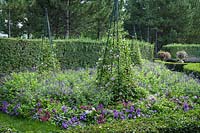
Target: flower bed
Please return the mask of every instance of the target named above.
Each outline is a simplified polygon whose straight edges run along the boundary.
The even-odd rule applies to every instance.
[[[70,70],[65,72],[51,73],[38,73],[34,72],[14,73],[10,76],[6,77],[5,81],[0,88],[0,94],[2,99],[0,109],[1,111],[10,115],[16,115],[21,117],[35,119],[44,122],[49,122],[62,128],[63,129],[70,129],[76,127],[80,127],[86,129],[91,125],[99,125],[103,124],[102,127],[111,124],[119,123],[122,121],[126,122],[131,121],[137,121],[140,119],[150,120],[155,116],[159,117],[163,119],[162,115],[166,116],[166,119],[171,118],[173,113],[181,113],[183,115],[188,112],[193,111],[195,112],[199,110],[200,106],[200,84],[192,78],[180,73],[172,72],[165,68],[164,66],[149,62],[143,62],[142,67],[138,66],[132,67],[133,75],[132,79],[135,83],[134,94],[127,98],[129,101],[122,101],[114,102],[111,90],[103,90],[96,85],[96,69],[81,70],[75,71]],[[135,129],[128,127],[133,131]],[[125,131],[124,127],[121,131]],[[188,123],[191,124],[190,119]],[[180,124],[182,121],[178,121]]]

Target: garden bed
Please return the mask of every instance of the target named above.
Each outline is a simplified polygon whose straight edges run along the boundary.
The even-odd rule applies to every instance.
[[[146,61],[142,63],[142,67],[138,66],[133,67],[132,70],[133,74],[132,81],[134,81],[134,94],[126,99],[129,101],[115,101],[110,89],[105,90],[98,87],[96,83],[96,69],[77,70],[79,71],[70,70],[63,72],[59,72],[55,73],[51,72],[39,73],[34,72],[12,73],[11,76],[7,77],[0,89],[0,93],[2,98],[1,103],[0,110],[5,113],[27,119],[32,119],[44,122],[48,122],[63,129],[73,130],[75,126],[80,128],[75,131],[101,131],[105,132],[108,127],[111,132],[116,130],[117,131],[157,131],[161,130],[166,131],[173,131],[184,130],[189,127],[191,130],[198,129],[200,123],[193,123],[188,116],[181,120],[182,116],[189,114],[190,111],[198,113],[200,106],[200,84],[192,78],[180,73],[172,72],[165,68],[165,66]],[[152,127],[146,128],[145,122],[148,126],[156,124],[149,121],[154,121],[158,124],[156,128]],[[176,113],[180,115],[180,121],[174,116]],[[174,119],[178,120],[176,124],[172,124]],[[127,123],[127,128],[122,126]],[[199,119],[199,117],[195,117],[194,120]],[[172,125],[165,125],[170,122]],[[159,123],[163,123],[163,127],[159,124]],[[116,79],[110,79],[111,82]],[[138,128],[137,124],[142,126]],[[161,119],[157,121],[157,123],[155,119]]]

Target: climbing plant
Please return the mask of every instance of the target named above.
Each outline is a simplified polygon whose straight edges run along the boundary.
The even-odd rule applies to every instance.
[[[134,98],[135,94],[135,85],[132,79],[132,77],[133,71],[131,70],[134,64],[132,60],[133,56],[133,53],[131,53],[131,45],[129,45],[119,37],[119,24],[118,26],[119,20],[119,2],[118,0],[114,0],[114,3],[113,12],[111,16],[111,20],[110,25],[108,32],[107,46],[105,48],[102,56],[99,60],[97,70],[97,74],[98,74],[97,78],[97,82],[99,86],[99,89],[105,89],[110,90],[113,95],[114,95],[113,100],[116,101],[125,100],[125,101],[131,98]]]

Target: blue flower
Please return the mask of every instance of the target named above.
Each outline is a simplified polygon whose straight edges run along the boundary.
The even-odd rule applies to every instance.
[[[72,117],[71,120],[73,123],[78,121],[78,118],[75,116],[76,117]]]
[[[130,119],[134,116],[132,114],[128,114],[128,118]]]
[[[2,112],[8,113],[7,107],[8,109],[9,103],[7,101],[3,101],[2,103],[3,105],[1,111],[2,109]]]
[[[65,129],[69,128],[68,127],[67,123],[65,121],[63,122],[62,123],[62,127]]]
[[[116,110],[113,111],[114,116],[114,120],[115,119],[119,118],[119,112]]]
[[[68,112],[67,111],[67,107],[66,106],[62,106],[62,108],[61,108],[64,113]]]
[[[99,104],[97,108],[99,110],[103,110],[104,107],[103,104]]]
[[[136,111],[137,116],[140,117],[141,113],[141,111],[142,110],[138,109]]]
[[[133,105],[130,107],[130,112],[134,112],[134,108],[135,109]]]
[[[185,102],[184,101],[183,109],[185,112],[189,110],[189,105]]]
[[[20,108],[20,103],[16,105],[13,110],[14,112],[13,113],[14,115],[18,115],[19,113],[18,112],[18,108]]]
[[[86,113],[85,113],[80,116],[80,120],[85,121],[86,121]]]

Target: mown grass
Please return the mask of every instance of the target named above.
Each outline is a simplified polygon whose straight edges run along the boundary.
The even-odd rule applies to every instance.
[[[0,132],[11,132],[9,131],[16,132],[23,132],[36,133],[40,133],[61,132],[61,130],[60,128],[56,126],[46,122],[42,122],[36,121],[30,119],[26,119],[15,117],[10,116],[2,113],[0,113]]]

